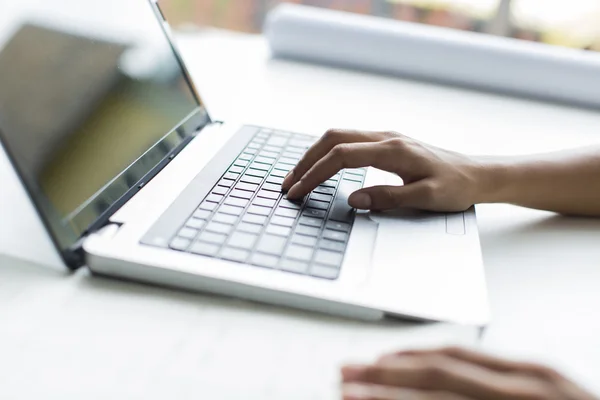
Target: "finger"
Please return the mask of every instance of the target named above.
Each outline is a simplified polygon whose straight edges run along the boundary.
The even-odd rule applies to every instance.
[[[342,386],[342,399],[345,400],[471,400],[467,397],[461,396],[449,393],[429,391],[423,391],[411,389],[404,389],[375,385],[353,384],[346,384]]]
[[[478,399],[483,398],[492,400],[536,398],[545,398],[549,395],[547,382],[535,378],[495,372],[463,361],[441,356],[430,356],[426,357],[398,357],[393,362],[364,366],[352,366],[346,367],[342,370],[343,382],[348,383],[362,383],[413,389],[448,392],[454,394]]]
[[[504,359],[467,349],[458,347],[445,347],[445,348],[430,350],[412,350],[399,352],[392,354],[390,358],[396,356],[415,356],[442,355],[466,362],[475,364],[494,371],[508,373],[521,373],[544,377],[555,377],[558,373],[549,368],[535,364]]]
[[[376,186],[363,189],[356,191],[350,196],[348,201],[350,206],[358,209],[371,210],[388,210],[403,207],[417,208],[420,209],[428,208],[432,190],[429,182],[425,180],[402,186]]]
[[[382,145],[383,141],[378,143],[362,143],[340,144],[331,149],[332,150],[319,160],[305,173],[303,177],[290,188],[288,192],[288,198],[293,199],[300,198],[304,196],[314,189],[320,184],[330,178],[342,169],[349,168],[355,168],[369,166],[376,166],[391,153],[391,147]]]
[[[384,132],[373,132],[350,130],[333,129],[327,131],[314,145],[309,148],[297,165],[288,173],[282,184],[282,190],[288,190],[320,159],[331,151],[336,145],[344,143],[375,142],[388,138],[393,134]]]

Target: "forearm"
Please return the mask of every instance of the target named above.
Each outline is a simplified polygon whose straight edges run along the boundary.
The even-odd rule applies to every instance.
[[[478,168],[476,203],[495,203],[500,202],[571,215],[600,216],[600,146],[562,152],[522,157],[490,158],[485,157],[477,158]]]

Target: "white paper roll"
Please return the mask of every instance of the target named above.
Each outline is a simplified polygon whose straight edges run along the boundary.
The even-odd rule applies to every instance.
[[[541,44],[417,24],[295,5],[280,5],[268,14],[265,29],[265,34],[275,57],[287,58],[361,70],[410,77],[533,98],[595,108],[600,108],[600,54],[582,50],[563,48]]]

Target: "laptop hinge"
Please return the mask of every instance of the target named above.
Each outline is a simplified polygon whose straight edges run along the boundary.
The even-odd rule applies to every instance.
[[[83,243],[89,236],[91,232],[85,232],[73,246],[66,251],[63,255],[68,267],[72,269],[77,269],[85,265],[85,253],[83,247]],[[100,228],[94,231],[94,233],[103,237],[112,237],[116,234],[123,224],[110,222]]]

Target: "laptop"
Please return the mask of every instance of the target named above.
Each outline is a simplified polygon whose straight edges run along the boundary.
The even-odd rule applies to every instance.
[[[397,176],[369,167],[341,171],[323,183],[301,202],[289,201],[281,189],[282,180],[320,135],[213,120],[197,91],[175,46],[163,15],[155,0],[57,0],[53,1],[29,0],[10,5],[0,20],[0,138],[10,158],[68,268],[88,267],[94,274],[204,292],[366,320],[378,320],[386,317],[485,325],[490,317],[475,213],[473,208],[463,213],[425,213],[407,209],[381,213],[357,212],[348,205],[349,194],[363,187],[398,182]]]

